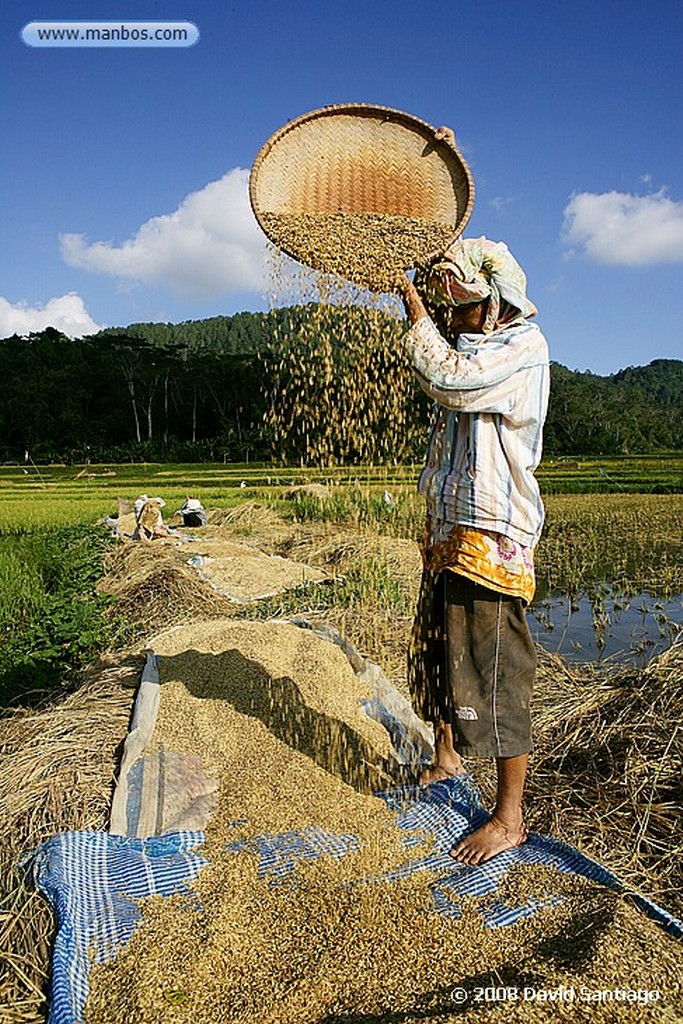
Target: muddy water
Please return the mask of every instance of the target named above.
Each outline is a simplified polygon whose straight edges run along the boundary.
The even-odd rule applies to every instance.
[[[526,614],[534,640],[546,649],[560,654],[572,661],[600,661],[608,658],[643,665],[653,656],[668,647],[683,624],[683,592],[665,599],[645,592],[628,596],[607,586],[591,597],[585,595],[573,599],[539,585],[537,596]]]

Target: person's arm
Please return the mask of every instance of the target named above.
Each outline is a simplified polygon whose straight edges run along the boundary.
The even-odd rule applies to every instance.
[[[429,315],[419,294],[412,281],[404,273],[399,276],[398,289],[403,300],[407,318],[412,326],[419,320]]]
[[[483,336],[480,344],[466,343],[461,351],[456,351],[444,340],[431,320],[427,317],[418,319],[404,337],[404,344],[413,363],[420,385],[427,394],[441,405],[465,412],[495,412],[508,413],[514,404],[516,393],[523,384],[518,375],[521,371],[548,363],[547,347],[543,335],[535,325],[529,324],[498,332],[493,337]]]
[[[486,340],[479,346],[473,346],[464,352],[458,352],[442,337],[429,315],[422,299],[414,285],[406,275],[402,273],[398,286],[411,328],[404,340],[422,389],[439,404],[462,411],[481,412],[507,412],[512,406],[519,384],[515,376],[519,371],[548,363],[547,345],[541,332],[532,324],[527,331],[502,332],[499,339]],[[435,132],[435,138],[455,146],[455,134],[451,128],[442,125]]]
[[[405,274],[401,274],[398,283],[398,289],[403,299],[407,317],[410,323],[414,324],[420,319],[429,315],[417,290],[410,279]],[[450,145],[455,146],[455,133],[450,127],[443,125],[435,130],[434,139],[446,142]]]

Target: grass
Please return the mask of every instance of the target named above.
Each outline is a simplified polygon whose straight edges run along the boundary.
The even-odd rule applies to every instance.
[[[67,686],[74,670],[82,666],[100,651],[116,642],[119,626],[116,616],[104,614],[112,601],[94,589],[102,573],[103,558],[110,544],[105,534],[80,526],[68,526],[0,533],[0,689],[0,709],[14,702],[33,703]]]
[[[116,626],[104,616],[104,598],[93,593],[107,541],[104,532],[95,534],[85,525],[114,512],[118,496],[134,499],[141,491],[164,496],[168,514],[181,505],[187,493],[200,497],[207,508],[233,509],[256,502],[301,525],[344,526],[397,538],[419,539],[423,525],[423,503],[416,491],[417,466],[361,467],[322,471],[255,465],[136,465],[78,468],[61,466],[0,468],[0,634],[4,640],[0,657],[0,706],[31,690],[48,690],[96,652],[116,641]],[[683,533],[683,494],[634,494],[619,492],[602,494],[546,493],[547,521],[537,553],[539,598],[547,591],[591,598],[597,624],[608,593],[626,601],[641,592],[666,599],[680,592],[683,569],[680,540]],[[355,609],[371,602],[387,613],[406,614],[411,596],[396,586],[385,562],[373,551],[365,550],[332,586],[306,587],[306,604],[317,609]],[[646,471],[653,485],[670,478],[681,462],[673,457],[662,460],[642,459],[612,460],[602,476],[639,482]],[[600,468],[595,461],[552,463],[542,469],[541,480],[559,487],[562,481],[591,480]],[[292,610],[302,595],[285,597],[285,609]],[[150,584],[144,590],[152,600],[155,588]],[[274,610],[266,602],[258,614]]]
[[[246,605],[236,614],[240,617],[252,619],[268,619],[282,616],[287,617],[300,614],[303,607],[307,614],[321,614],[335,610],[373,607],[375,610],[407,615],[412,608],[414,595],[397,579],[386,560],[379,557],[356,556],[350,559],[346,573],[329,583],[308,583],[288,591],[277,597],[264,599],[254,606]]]
[[[578,493],[677,493],[683,492],[683,454],[673,452],[662,456],[645,455],[599,458],[570,457],[546,459],[542,463],[537,474],[542,490],[545,494]]]
[[[683,568],[681,541],[683,534],[683,495],[612,495],[551,495],[546,498],[547,518],[537,556],[537,571],[551,589],[567,593],[571,596],[594,591],[596,586],[606,582],[628,596],[643,591],[666,598],[682,590]]]

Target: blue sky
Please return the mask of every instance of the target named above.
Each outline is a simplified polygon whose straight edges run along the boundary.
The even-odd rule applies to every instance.
[[[482,5],[455,0],[348,0],[336,4],[266,0],[226,3],[215,0],[96,0],[5,0],[2,6],[2,114],[0,336],[41,329],[48,321],[73,336],[103,326],[146,320],[178,321],[266,308],[261,237],[245,200],[247,173],[262,143],[287,120],[329,103],[371,102],[406,110],[435,125],[450,124],[475,177],[476,201],[466,235],[505,240],[524,267],[553,358],[573,368],[608,373],[657,358],[683,357],[683,74],[683,5],[677,0],[563,0],[496,0]],[[19,37],[27,21],[153,21],[188,20],[197,25],[201,39],[191,48],[30,48]]]

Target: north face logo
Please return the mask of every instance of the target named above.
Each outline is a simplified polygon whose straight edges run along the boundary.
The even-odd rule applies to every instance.
[[[478,715],[475,709],[471,707],[465,706],[456,708],[456,715],[459,719],[468,720],[478,720]]]

